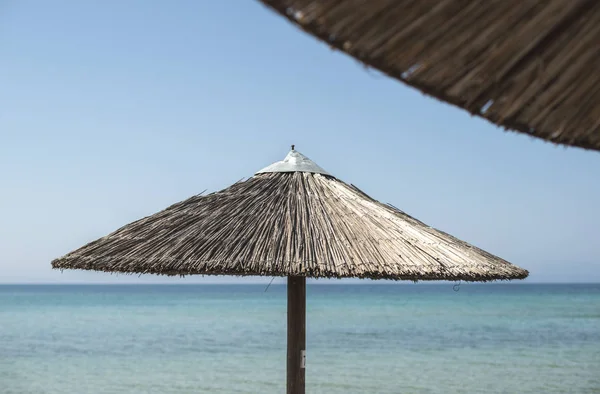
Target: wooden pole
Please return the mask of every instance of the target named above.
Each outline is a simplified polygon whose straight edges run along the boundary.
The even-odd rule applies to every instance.
[[[305,336],[306,294],[306,277],[289,276],[287,284],[288,305],[287,324],[287,394],[305,394]]]

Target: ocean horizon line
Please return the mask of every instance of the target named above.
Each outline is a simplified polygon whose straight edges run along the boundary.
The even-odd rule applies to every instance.
[[[247,283],[239,282],[226,282],[220,283],[216,282],[200,283],[172,283],[166,282],[146,283],[132,282],[126,283],[104,282],[4,282],[0,282],[0,286],[265,286],[269,283],[257,282],[251,282]],[[374,285],[381,286],[404,285],[450,285],[458,283],[453,281],[421,281],[417,282],[405,281],[373,281],[366,283],[353,282],[349,283],[343,283],[332,281],[326,283],[322,282],[309,282],[306,286],[357,286]],[[460,285],[513,285],[517,286],[540,285],[599,285],[600,282],[571,282],[519,281],[467,282],[461,281]],[[271,283],[269,287],[282,286],[286,286],[286,283]]]

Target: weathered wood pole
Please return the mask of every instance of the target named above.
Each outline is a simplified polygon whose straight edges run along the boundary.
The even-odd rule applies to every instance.
[[[306,277],[289,276],[287,283],[287,294],[288,298],[287,311],[287,394],[305,394],[305,352],[306,336],[305,327],[306,305]]]

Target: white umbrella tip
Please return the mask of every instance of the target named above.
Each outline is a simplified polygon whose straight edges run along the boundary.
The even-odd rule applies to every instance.
[[[260,170],[256,174],[264,173],[285,172],[302,172],[315,173],[332,176],[330,174],[307,157],[296,150],[294,144],[292,144],[291,149],[285,158],[281,161],[276,162]]]

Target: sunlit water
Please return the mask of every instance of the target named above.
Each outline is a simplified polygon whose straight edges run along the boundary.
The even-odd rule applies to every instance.
[[[307,292],[307,393],[600,393],[600,285],[462,284],[459,292],[452,291],[452,284],[384,285],[309,285]],[[259,285],[97,286],[0,286],[0,394],[129,393],[285,393],[286,321],[285,286],[271,286],[267,292]]]

